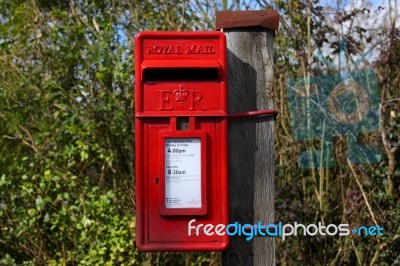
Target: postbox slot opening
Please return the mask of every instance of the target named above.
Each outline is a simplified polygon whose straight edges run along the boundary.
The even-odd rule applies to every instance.
[[[145,82],[158,81],[218,81],[218,68],[145,68],[143,71],[143,79]]]

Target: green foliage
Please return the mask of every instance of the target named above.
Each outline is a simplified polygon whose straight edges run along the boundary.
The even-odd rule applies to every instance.
[[[132,199],[133,184],[131,172],[132,154],[131,112],[132,108],[132,54],[127,52],[131,45],[121,40],[115,25],[117,18],[104,11],[111,6],[96,2],[80,3],[75,6],[66,5],[62,2],[42,1],[11,1],[1,7],[2,27],[0,35],[1,57],[0,106],[0,170],[0,264],[12,265],[17,264],[48,265],[139,265],[144,258],[133,246],[134,205]]]
[[[277,239],[277,261],[283,265],[395,265],[399,262],[398,250],[400,246],[399,235],[400,185],[398,177],[400,164],[398,116],[399,111],[399,79],[398,56],[399,35],[397,29],[380,26],[381,21],[377,21],[376,26],[382,28],[382,36],[372,38],[370,29],[364,24],[360,24],[363,28],[356,26],[365,14],[378,14],[380,10],[373,10],[367,5],[361,8],[353,7],[351,9],[322,7],[319,1],[276,1],[275,5],[281,12],[281,26],[275,39],[276,76],[275,85],[275,105],[280,111],[276,125],[276,150],[279,163],[276,169],[276,219],[286,223],[296,222],[306,224],[321,222],[325,224],[335,224],[346,223],[356,227],[362,225],[379,225],[384,228],[384,237],[367,237],[351,236],[343,238],[317,236],[313,237],[295,237],[283,241]],[[321,144],[316,140],[296,142],[290,130],[290,121],[285,84],[288,77],[300,77],[304,78],[329,73],[337,73],[339,66],[332,63],[339,57],[339,45],[341,40],[346,40],[347,44],[339,61],[347,71],[372,68],[378,77],[381,90],[381,122],[382,132],[370,133],[360,136],[359,141],[379,149],[383,158],[380,164],[363,165],[351,164],[347,161],[347,140],[344,136],[334,139],[333,151],[335,164],[332,169],[300,169],[297,163],[297,159],[302,151],[320,148]],[[379,50],[374,48],[374,53],[380,53],[380,58],[375,62],[368,62],[365,57],[357,63],[352,59],[365,55],[368,46],[383,47]],[[325,59],[317,56],[321,49],[325,51]],[[334,4],[340,6],[341,0]]]

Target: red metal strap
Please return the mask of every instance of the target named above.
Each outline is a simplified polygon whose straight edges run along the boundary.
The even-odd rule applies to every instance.
[[[275,119],[278,114],[278,111],[276,110],[260,110],[256,111],[252,111],[243,113],[233,114],[228,115],[228,118],[236,119],[237,118],[251,117],[260,116],[265,116],[274,115]]]

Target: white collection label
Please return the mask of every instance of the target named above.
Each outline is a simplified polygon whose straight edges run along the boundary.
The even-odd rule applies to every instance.
[[[165,138],[165,208],[201,208],[201,143],[200,138]]]

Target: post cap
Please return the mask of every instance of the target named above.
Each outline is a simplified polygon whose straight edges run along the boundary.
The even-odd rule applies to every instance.
[[[216,29],[237,28],[249,27],[254,26],[260,26],[268,29],[277,30],[279,25],[279,13],[275,10],[258,10],[256,11],[217,11],[216,16]]]

